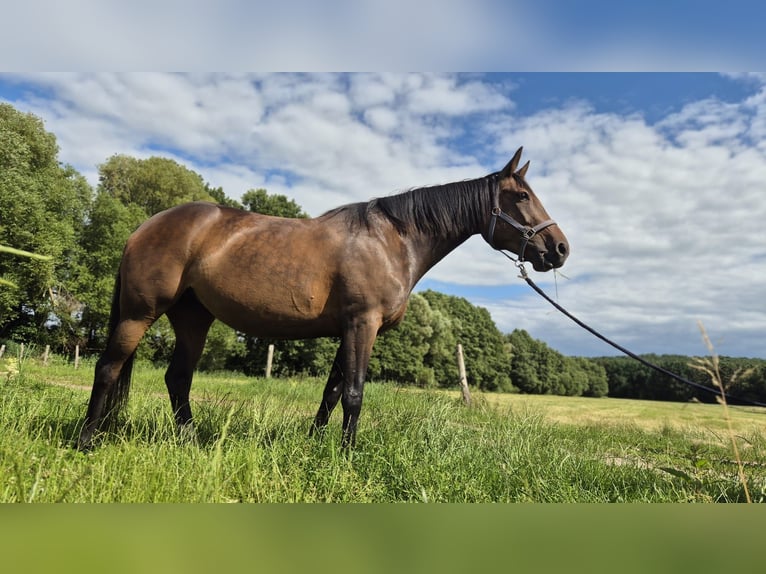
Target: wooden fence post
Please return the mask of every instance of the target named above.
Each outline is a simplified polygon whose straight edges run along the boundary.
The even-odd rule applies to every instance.
[[[74,367],[76,370],[79,366],[80,356],[79,350],[79,344],[75,346],[75,352]]]
[[[6,349],[6,347],[5,345],[1,345],[0,348],[0,359],[3,356]]]
[[[46,345],[43,356],[42,361],[43,361],[43,365],[46,366],[48,365],[50,348],[50,345]]]
[[[19,360],[20,362],[23,361],[24,357],[25,349],[25,344],[23,343],[20,344]]]
[[[467,382],[467,377],[464,360],[462,344],[457,343],[457,354],[460,383],[463,401],[466,406],[471,406],[471,397]]]
[[[274,345],[270,344],[268,347],[267,356],[267,360],[266,364],[265,373],[266,378],[270,378],[271,376],[274,349]]]

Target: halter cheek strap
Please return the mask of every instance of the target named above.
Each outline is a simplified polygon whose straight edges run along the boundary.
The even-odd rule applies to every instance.
[[[492,210],[490,222],[488,230],[488,242],[490,246],[497,250],[502,251],[502,248],[497,247],[494,243],[494,233],[498,218],[502,220],[513,227],[521,233],[523,241],[519,254],[518,262],[523,262],[525,250],[530,240],[541,231],[552,225],[556,225],[556,222],[550,219],[544,221],[532,227],[521,224],[506,213],[499,207],[499,197],[495,194],[495,205]]]

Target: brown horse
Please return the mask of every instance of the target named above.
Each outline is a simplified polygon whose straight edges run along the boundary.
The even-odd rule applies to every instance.
[[[311,432],[323,429],[339,399],[343,406],[342,444],[347,447],[354,444],[366,373],[376,335],[398,324],[404,316],[410,292],[422,276],[435,264],[471,236],[480,233],[494,249],[512,250],[540,272],[562,266],[569,252],[568,241],[549,216],[525,180],[529,162],[517,170],[521,155],[521,147],[503,170],[478,179],[414,189],[401,194],[343,206],[312,219],[284,219],[198,202],[178,206],[152,216],[132,234],[126,245],[117,277],[106,348],[96,365],[93,389],[78,445],[82,449],[91,448],[93,435],[106,414],[114,414],[127,399],[133,356],[144,333],[163,313],[168,316],[176,335],[175,347],[165,379],[177,425],[184,430],[192,421],[189,398],[193,372],[203,350],[207,332],[215,318],[240,331],[254,336],[293,339],[335,336],[341,340]]]

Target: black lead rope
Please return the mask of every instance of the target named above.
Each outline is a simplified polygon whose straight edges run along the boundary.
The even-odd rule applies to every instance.
[[[677,381],[715,395],[725,397],[728,403],[729,400],[754,406],[766,407],[766,403],[759,402],[730,395],[718,389],[697,383],[670,371],[643,358],[611,340],[577,318],[546,294],[528,275],[522,261],[518,261],[501,251],[507,257],[512,260],[519,269],[522,277],[531,288],[558,310],[581,327],[595,336],[628,356],[644,365]]]

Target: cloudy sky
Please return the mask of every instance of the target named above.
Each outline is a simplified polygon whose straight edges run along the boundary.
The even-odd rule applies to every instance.
[[[142,157],[157,155],[175,158],[235,198],[258,186],[293,198],[312,216],[346,202],[366,200],[416,186],[478,177],[501,168],[521,144],[531,164],[527,179],[570,240],[572,253],[560,276],[533,273],[533,278],[580,318],[638,352],[704,354],[696,321],[703,321],[720,354],[766,357],[766,77],[752,74],[422,74],[320,74],[10,73],[0,75],[0,100],[42,117],[59,142],[61,160],[74,166],[95,185],[97,165],[116,152]],[[616,353],[559,315],[524,284],[507,261],[476,236],[431,270],[419,286],[459,295],[488,308],[502,331],[522,328],[566,354],[601,355]]]

